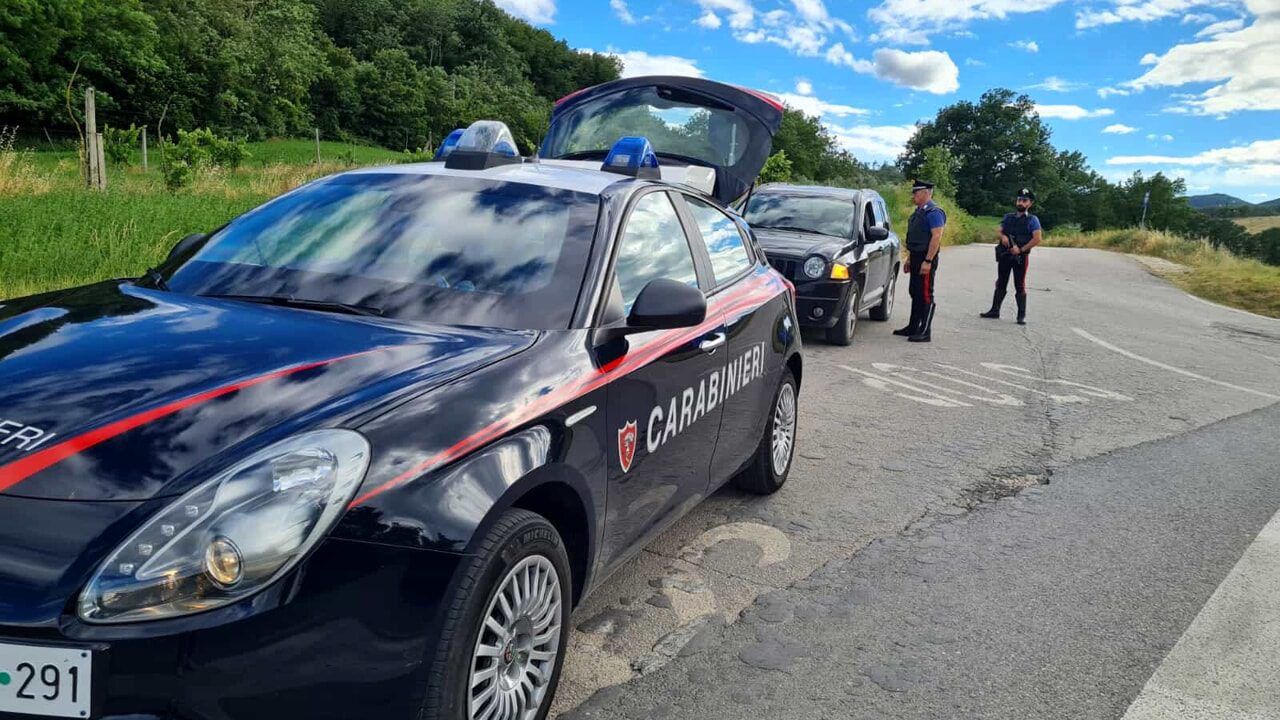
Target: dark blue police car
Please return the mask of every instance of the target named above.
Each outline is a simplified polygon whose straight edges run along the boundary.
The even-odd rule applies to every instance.
[[[746,192],[767,156],[782,108],[766,96],[704,80],[656,77],[621,80],[582,91],[558,103],[539,158],[520,158],[505,126],[484,121],[450,137],[439,162],[352,171],[310,183],[174,248],[167,261],[138,281],[113,281],[0,304],[0,716],[212,720],[252,718],[543,718],[549,710],[567,644],[570,610],[595,586],[679,516],[727,481],[761,494],[778,490],[791,468],[802,367],[792,289],[770,268],[745,222],[723,208]]]

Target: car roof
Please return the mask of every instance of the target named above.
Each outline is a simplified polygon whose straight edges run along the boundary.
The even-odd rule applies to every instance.
[[[599,195],[608,187],[618,182],[630,179],[626,176],[586,167],[548,162],[529,162],[506,164],[480,170],[447,168],[443,162],[424,162],[405,164],[367,167],[349,171],[342,174],[397,174],[442,176],[479,179],[527,184]]]
[[[823,186],[780,183],[769,183],[756,188],[755,194],[763,194],[767,193],[830,197],[842,199],[855,199],[860,195],[868,195],[879,196],[874,190],[845,188]]]

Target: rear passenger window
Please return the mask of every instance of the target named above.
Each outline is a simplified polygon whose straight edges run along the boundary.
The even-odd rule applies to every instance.
[[[707,203],[692,197],[686,197],[686,203],[698,226],[710,258],[716,285],[720,285],[745,271],[753,264],[737,224],[725,213]]]
[[[670,199],[665,192],[654,192],[642,197],[632,209],[620,242],[615,273],[625,313],[629,311],[636,298],[647,283],[655,278],[667,278],[698,287],[698,281],[692,254],[682,226]]]

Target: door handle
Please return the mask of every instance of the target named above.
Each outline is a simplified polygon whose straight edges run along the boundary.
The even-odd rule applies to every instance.
[[[725,344],[727,338],[725,332],[717,332],[712,335],[702,340],[699,344],[699,348],[705,353],[710,354],[714,354],[718,348]]]

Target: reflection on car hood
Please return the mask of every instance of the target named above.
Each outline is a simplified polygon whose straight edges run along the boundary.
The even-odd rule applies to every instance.
[[[829,260],[835,257],[850,242],[821,234],[763,228],[753,226],[752,229],[766,254],[796,258],[801,258],[816,254],[824,257]]]
[[[0,493],[30,498],[69,500],[139,500],[180,493],[235,456],[309,427],[357,424],[361,417],[526,348],[539,336],[534,332],[429,326],[181,295],[111,281],[58,296],[12,301],[0,306]]]

